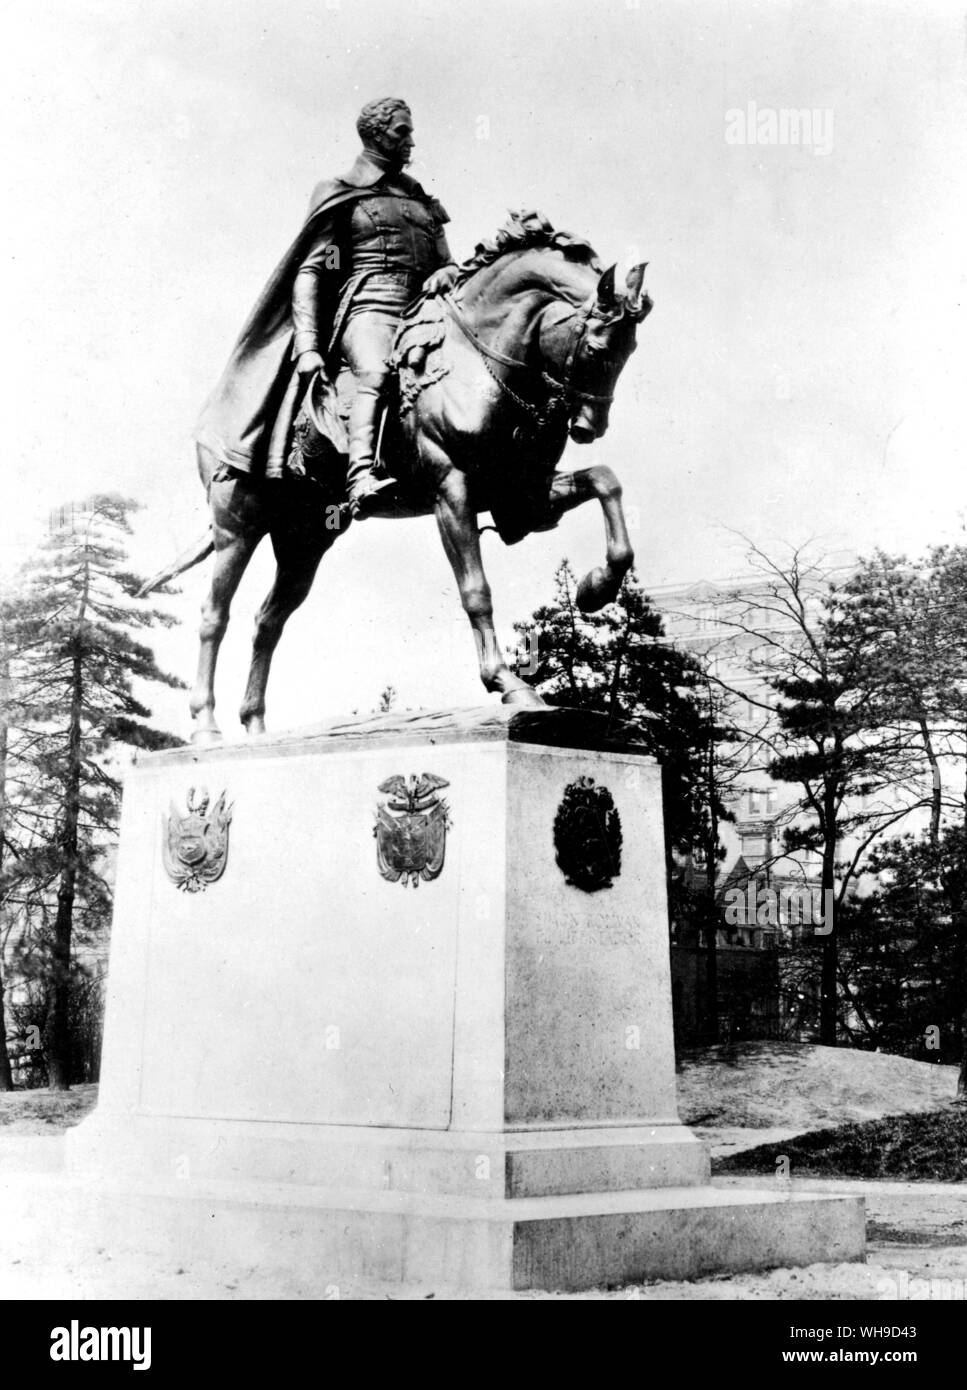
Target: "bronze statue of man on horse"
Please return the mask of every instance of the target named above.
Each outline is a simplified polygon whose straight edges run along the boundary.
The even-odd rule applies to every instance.
[[[320,559],[354,518],[435,516],[474,636],[482,682],[509,704],[541,705],[540,697],[509,669],[496,643],[490,590],[481,563],[478,514],[489,511],[502,538],[512,544],[532,531],[552,528],[565,512],[591,498],[600,500],[605,520],[606,558],[579,585],[578,602],[591,611],[614,599],[633,560],[615,474],[603,464],[566,472],[557,467],[568,439],[586,444],[605,434],[614,387],[652,303],[643,288],[644,264],[632,268],[621,285],[585,240],[555,228],[538,212],[521,212],[459,267],[449,257],[443,207],[404,172],[414,141],[407,104],[386,98],[364,107],[357,124],[364,148],[349,174],[316,187],[305,224],[249,315],[222,376],[203,410],[196,433],[200,474],[208,491],[212,520],[209,534],[155,578],[146,591],[215,552],[213,583],[203,610],[199,667],[190,702],[198,741],[220,737],[214,714],[214,670],[233,595],[257,544],[268,534],[277,559],[277,578],[257,618],[252,662],[240,716],[248,733],[264,732],[265,694],[272,655],[288,618],[309,592]]]

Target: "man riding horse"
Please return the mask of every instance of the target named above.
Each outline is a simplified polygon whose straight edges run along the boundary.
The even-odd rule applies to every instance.
[[[354,515],[407,519],[434,515],[472,632],[483,686],[510,705],[540,707],[543,699],[509,666],[496,636],[491,592],[482,561],[479,516],[487,512],[506,544],[556,525],[565,512],[595,499],[603,510],[606,546],[604,562],[584,574],[577,591],[578,606],[591,612],[614,600],[633,560],[617,476],[604,462],[567,470],[558,466],[568,440],[586,445],[605,435],[617,380],[635,346],[637,328],[653,306],[643,286],[645,264],[631,266],[622,284],[583,238],[557,229],[539,211],[521,210],[459,268],[450,263],[442,207],[403,171],[412,147],[412,121],[404,102],[371,102],[358,119],[365,150],[347,175],[317,188],[307,221],[251,313],[196,429],[198,468],[208,496],[211,522],[206,534],[142,588],[148,592],[214,554],[211,586],[202,610],[198,667],[189,702],[199,742],[221,737],[214,714],[216,662],[238,584],[259,544],[270,537],[277,575],[258,615],[240,720],[250,734],[264,732],[266,690],[272,657],[287,620],[306,598],[323,556],[345,530],[345,496]],[[380,412],[391,379],[399,386],[382,444],[395,476],[395,486],[374,477]]]
[[[323,393],[344,359],[355,378],[355,392],[349,414],[347,488],[351,515],[362,520],[394,480],[374,478],[380,421],[390,375],[388,362],[402,311],[423,289],[436,294],[449,288],[457,275],[443,229],[448,217],[441,204],[404,171],[414,149],[411,112],[403,100],[388,98],[366,104],[356,123],[364,149],[346,175],[316,185],[306,223],[274,273],[245,324],[226,367],[199,420],[195,439],[210,452],[218,468],[276,478],[283,477],[289,462],[293,427],[312,379],[318,375]]]

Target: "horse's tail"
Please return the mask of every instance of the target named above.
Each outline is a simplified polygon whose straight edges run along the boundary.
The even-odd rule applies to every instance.
[[[137,597],[143,597],[153,592],[177,576],[205,560],[214,551],[214,541],[210,527],[203,535],[177,557],[143,585],[138,592]]]

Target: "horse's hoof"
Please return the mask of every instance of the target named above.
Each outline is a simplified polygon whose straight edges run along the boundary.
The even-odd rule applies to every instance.
[[[266,727],[264,718],[257,716],[253,716],[243,723],[247,735],[251,737],[266,734]]]
[[[541,696],[532,687],[525,686],[505,692],[502,697],[502,704],[515,708],[526,709],[549,708]]]
[[[217,727],[198,728],[193,731],[190,737],[190,742],[192,746],[200,747],[217,745],[223,742],[223,735]]]
[[[621,577],[615,577],[602,567],[596,567],[585,575],[578,584],[576,595],[576,601],[579,609],[583,612],[596,612],[616,598],[621,586]]]

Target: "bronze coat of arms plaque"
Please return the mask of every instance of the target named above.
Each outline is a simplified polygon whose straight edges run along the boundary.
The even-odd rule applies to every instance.
[[[583,776],[567,786],[555,817],[553,834],[557,863],[569,884],[589,893],[612,885],[612,880],[620,874],[622,837],[620,818],[610,791],[605,787],[596,785],[593,777]]]
[[[424,773],[419,776],[411,775],[408,784],[402,775],[394,775],[379,785],[378,790],[390,798],[377,809],[375,831],[379,872],[387,881],[418,886],[421,879],[427,881],[437,878],[443,869],[446,845],[446,832],[450,825],[447,803],[437,795],[440,789],[449,785],[448,781],[433,774]]]
[[[187,815],[182,813],[171,801],[170,815],[163,817],[162,849],[165,871],[178,888],[188,892],[202,891],[210,883],[217,881],[224,872],[227,860],[229,833],[233,806],[227,803],[224,790],[209,813],[209,797],[207,789],[191,787],[186,798]]]

